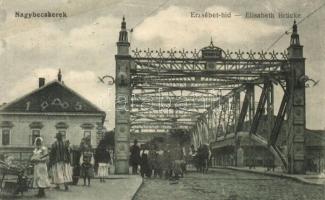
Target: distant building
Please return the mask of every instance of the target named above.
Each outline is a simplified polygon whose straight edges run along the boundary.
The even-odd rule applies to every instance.
[[[305,132],[305,139],[306,145],[305,149],[306,153],[306,167],[309,171],[316,172],[325,172],[325,131],[323,130],[314,130],[306,129]]]
[[[28,155],[21,155],[25,152],[29,152],[32,148],[36,137],[40,136],[43,137],[45,145],[50,146],[55,140],[55,136],[57,132],[61,132],[67,140],[69,140],[71,145],[79,145],[82,138],[90,134],[91,137],[91,144],[95,147],[98,141],[101,136],[101,132],[105,118],[105,112],[66,86],[62,81],[61,73],[59,71],[58,79],[46,84],[44,78],[39,78],[39,88],[22,97],[10,102],[5,105],[0,107],[0,152],[12,153],[17,152],[14,156],[18,159]]]

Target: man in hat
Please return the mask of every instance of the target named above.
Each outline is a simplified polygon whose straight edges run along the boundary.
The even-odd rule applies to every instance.
[[[64,185],[66,191],[67,189],[68,191],[68,187],[67,183],[72,181],[72,175],[70,171],[71,171],[68,167],[70,163],[70,156],[67,149],[67,146],[63,140],[62,134],[59,131],[56,135],[56,140],[52,145],[50,155],[50,163],[49,163],[51,170],[53,183],[57,185],[57,189],[59,189],[62,184]]]
[[[137,169],[138,171],[138,166],[140,163],[140,147],[136,144],[138,143],[136,139],[135,138],[134,143],[131,147],[130,150],[131,155],[130,156],[130,163],[132,167],[132,174],[138,174]]]

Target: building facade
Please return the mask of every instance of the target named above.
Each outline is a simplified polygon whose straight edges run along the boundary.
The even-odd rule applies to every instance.
[[[20,98],[1,107],[0,110],[0,152],[4,152],[15,154],[15,159],[24,159],[24,153],[29,153],[33,149],[35,138],[41,136],[44,140],[44,144],[49,147],[55,140],[56,133],[59,132],[63,134],[65,139],[70,141],[70,145],[79,145],[83,137],[90,135],[91,139],[91,143],[95,148],[100,137],[103,124],[106,116],[104,112],[87,100],[66,86],[61,80],[61,75],[59,74],[58,79],[45,85],[45,79],[39,78],[39,88]]]

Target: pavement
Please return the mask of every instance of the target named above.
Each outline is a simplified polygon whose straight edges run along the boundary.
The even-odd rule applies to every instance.
[[[101,183],[99,179],[91,179],[91,186],[83,186],[83,180],[79,180],[79,184],[75,186],[71,185],[68,191],[64,191],[63,187],[61,187],[61,190],[56,190],[55,188],[51,188],[46,190],[46,197],[42,199],[51,200],[70,200],[74,199],[83,200],[93,200],[97,199],[114,200],[132,200],[135,195],[139,189],[143,182],[142,177],[137,175],[111,175],[105,179],[105,183]],[[0,196],[1,199],[39,199],[35,197],[37,190],[32,189],[25,193],[21,196],[11,197],[13,196],[4,195]]]
[[[83,186],[83,181],[79,179],[79,184],[75,186],[70,186],[69,191],[59,190],[52,188],[46,190],[46,199],[51,200],[70,200],[74,199],[83,200],[93,200],[97,199],[114,200],[128,200],[139,199],[143,200],[148,199],[160,199],[161,196],[171,195],[172,191],[175,191],[175,187],[166,181],[149,179],[144,181],[140,175],[113,175],[113,174],[105,179],[105,183],[101,183],[99,179],[91,179],[91,186]],[[242,186],[254,184],[260,179],[263,179],[262,181],[274,182],[278,184],[281,183],[278,179],[267,179],[259,177],[242,175],[236,173],[227,175],[227,171],[219,171],[226,169],[235,171],[248,172],[252,174],[269,176],[282,178],[285,186],[288,183],[284,181],[294,180],[294,181],[310,185],[321,185],[325,187],[325,174],[319,175],[312,174],[302,175],[284,174],[279,167],[272,171],[267,171],[266,168],[258,167],[251,169],[244,167],[227,167],[222,166],[218,167],[210,168],[211,173],[216,173],[206,175],[194,174],[189,176],[188,185],[193,184],[195,185],[186,187],[181,184],[176,187],[182,186],[179,193],[178,199],[182,199],[187,192],[192,191],[192,187],[196,188],[200,186],[199,191],[204,190],[211,184],[216,183],[220,184],[229,181],[231,186],[239,181],[249,181]],[[31,189],[22,196],[11,197],[0,192],[0,199],[38,199],[34,196],[38,191]],[[232,195],[233,191],[229,191],[229,195],[226,193],[222,189],[221,194],[225,193],[226,196]],[[204,183],[210,178],[208,185],[204,186]],[[270,188],[273,184],[268,183],[267,188]],[[144,184],[145,187],[139,191],[140,187]],[[210,191],[212,195],[217,191]],[[220,179],[224,180],[222,182],[216,181]],[[222,186],[227,190],[226,184]],[[247,191],[248,187],[242,190]],[[170,199],[175,199],[172,195]],[[304,198],[307,199],[316,199],[314,198]],[[187,181],[187,177],[183,180]],[[277,192],[280,188],[276,188]],[[317,194],[320,192],[312,192]],[[165,190],[160,189],[165,187]],[[234,183],[232,179],[236,180]],[[225,176],[220,178],[219,176]],[[241,178],[240,176],[246,176]],[[297,187],[301,187],[298,184]],[[146,193],[146,187],[148,191]],[[153,194],[152,191],[156,191]],[[211,199],[209,195],[208,199]],[[194,191],[193,195],[196,194]],[[156,186],[156,188],[151,188]]]
[[[249,169],[248,167],[241,167],[223,166],[217,166],[213,168],[230,169],[245,172],[255,173],[265,175],[291,179],[300,182],[308,184],[318,185],[322,185],[325,186],[325,175],[324,173],[320,174],[307,174],[303,175],[291,174],[284,173],[281,168],[277,168],[276,167],[274,171],[267,171],[267,169],[263,167],[258,167]]]

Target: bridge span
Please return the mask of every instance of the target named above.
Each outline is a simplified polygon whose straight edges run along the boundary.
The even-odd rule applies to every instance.
[[[296,22],[293,23],[289,46],[284,52],[266,51],[256,52],[252,50],[245,52],[241,50],[236,51],[226,50],[214,45],[212,39],[209,46],[196,50],[175,49],[165,50],[140,49],[136,48],[131,51],[125,19],[123,19],[117,44],[116,67],[116,82],[115,150],[116,154],[115,171],[118,174],[128,173],[130,135],[149,132],[153,132],[169,134],[182,131],[190,134],[192,145],[196,148],[203,144],[210,144],[216,163],[228,156],[234,166],[248,163],[241,157],[242,153],[248,157],[266,156],[275,159],[289,173],[304,174],[306,170],[305,163],[306,98],[305,89],[309,84],[309,79],[305,72],[305,60]],[[277,97],[280,101],[279,108],[275,111],[275,89],[281,90]]]

